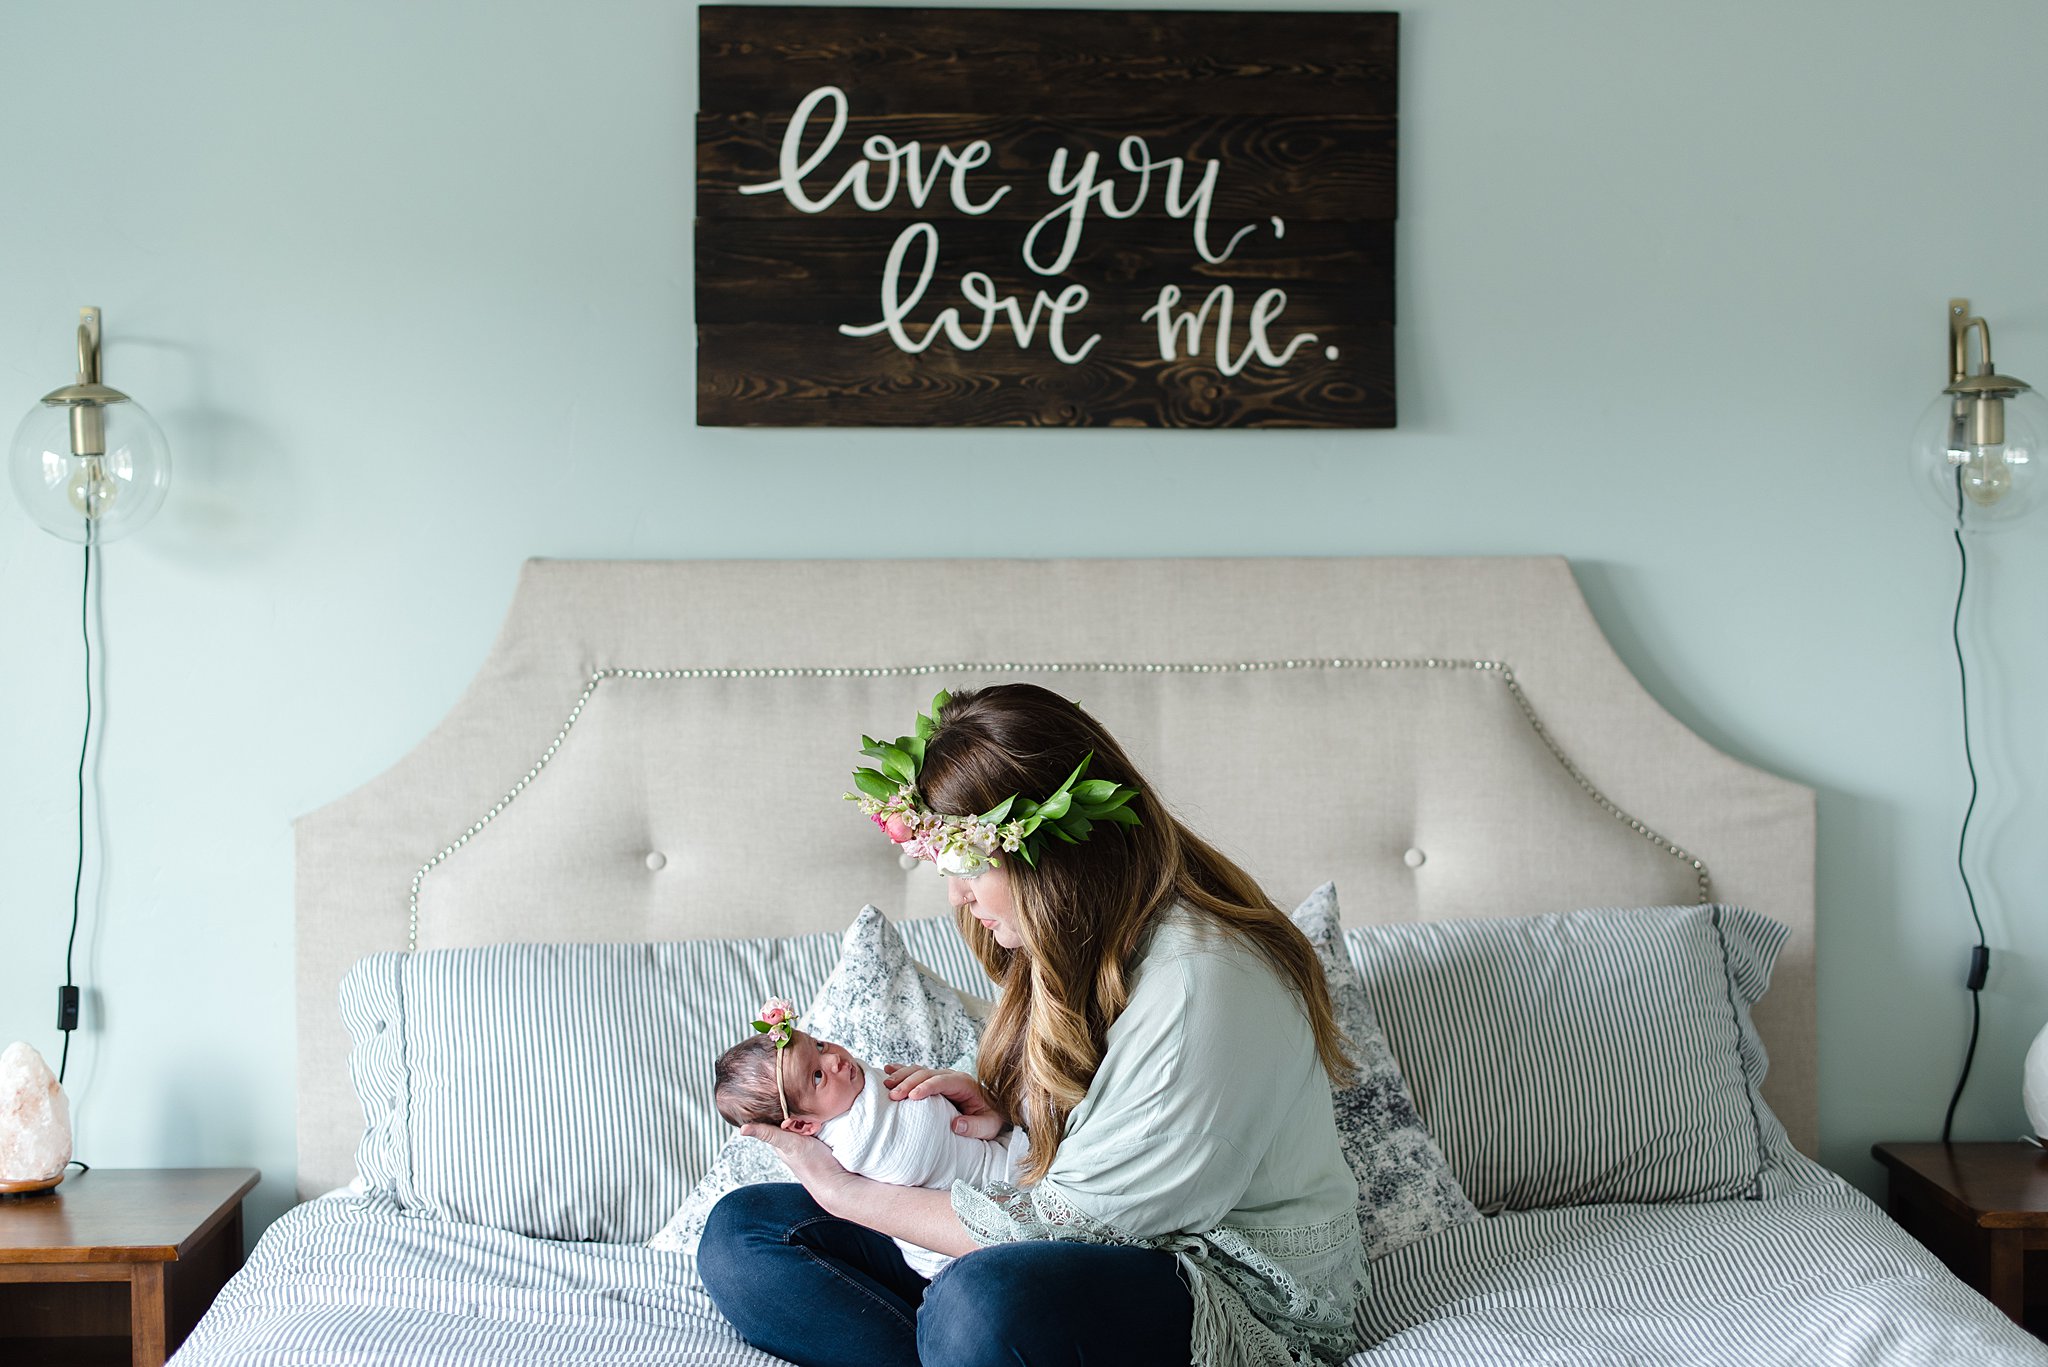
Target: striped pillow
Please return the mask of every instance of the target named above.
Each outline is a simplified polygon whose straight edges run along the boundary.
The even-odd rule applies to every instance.
[[[355,964],[341,984],[341,1009],[352,1040],[349,1070],[367,1119],[356,1162],[363,1180],[413,1211],[549,1239],[639,1242],[657,1230],[716,1157],[730,1130],[712,1105],[710,1080],[716,1056],[739,1038],[768,994],[808,1002],[840,959],[840,934],[823,933],[792,938],[645,944],[515,945],[374,955]]]
[[[1759,1095],[1767,1060],[1749,1016],[1787,931],[1765,917],[1734,906],[1591,910],[1527,918],[1374,926],[1346,931],[1347,949],[1419,1109],[1464,1192],[1484,1211],[1607,1202],[1699,1201],[1759,1195],[1778,1125]]]

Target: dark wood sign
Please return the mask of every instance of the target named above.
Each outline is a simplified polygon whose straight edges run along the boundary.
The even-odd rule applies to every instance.
[[[1387,13],[702,7],[695,244],[700,425],[1393,426],[1393,290],[1398,16]]]

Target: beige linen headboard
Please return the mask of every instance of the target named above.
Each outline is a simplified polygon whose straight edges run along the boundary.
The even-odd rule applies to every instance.
[[[1612,653],[1561,558],[971,561],[528,562],[502,633],[467,692],[437,728],[381,777],[297,822],[298,1190],[307,1195],[347,1182],[362,1121],[348,1084],[335,987],[352,961],[376,951],[514,941],[607,941],[785,934],[842,928],[865,901],[896,917],[942,912],[943,881],[900,860],[842,798],[862,733],[900,735],[938,689],[1018,677],[1059,689],[1101,717],[1181,817],[1241,861],[1284,906],[1334,878],[1347,923],[1517,915],[1574,908],[1726,901],[1763,911],[1792,929],[1757,1022],[1771,1050],[1770,1101],[1803,1151],[1816,1150],[1813,792],[1720,754],[1661,709]]]

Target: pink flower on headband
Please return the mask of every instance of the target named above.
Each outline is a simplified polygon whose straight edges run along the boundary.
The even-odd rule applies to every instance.
[[[786,1048],[792,1041],[792,1032],[796,1017],[793,1005],[785,999],[768,998],[761,1009],[759,1018],[751,1022],[753,1029],[758,1033],[766,1034],[776,1049]]]
[[[902,815],[891,815],[882,825],[891,840],[898,844],[902,844],[910,840],[915,835],[912,828]]]

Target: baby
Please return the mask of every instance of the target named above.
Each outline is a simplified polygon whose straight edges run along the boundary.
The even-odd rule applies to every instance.
[[[1014,1180],[1029,1142],[1021,1130],[1012,1130],[1006,1139],[983,1140],[955,1134],[950,1125],[958,1110],[943,1097],[892,1102],[879,1070],[858,1060],[844,1048],[795,1029],[786,1005],[770,1002],[755,1035],[725,1052],[717,1062],[714,1098],[721,1115],[736,1126],[759,1122],[822,1140],[847,1170],[878,1181],[899,1185],[948,1189],[956,1179],[978,1184]],[[929,1279],[952,1259],[899,1238],[897,1243],[911,1268]]]

